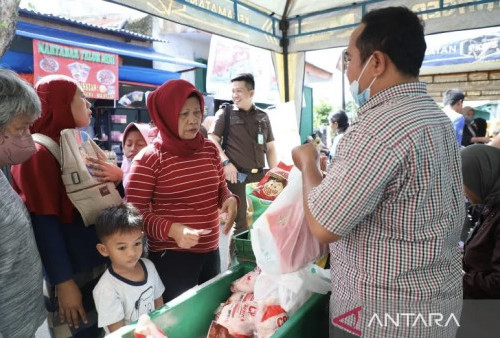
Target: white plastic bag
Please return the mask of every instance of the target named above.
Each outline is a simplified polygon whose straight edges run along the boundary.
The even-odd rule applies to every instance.
[[[254,292],[254,299],[259,302],[261,301],[272,302],[281,306],[287,313],[290,317],[296,311],[311,297],[312,293],[318,293],[325,294],[330,291],[331,287],[330,280],[330,270],[321,268],[314,264],[310,263],[298,271],[286,274],[277,275],[273,275],[262,272],[256,280]]]
[[[275,275],[297,271],[308,263],[316,260],[327,253],[328,246],[319,242],[310,231],[304,215],[302,189],[302,177],[300,172],[295,166],[291,171],[288,178],[288,184],[282,192],[262,215],[255,221],[251,230],[252,248],[258,265],[264,272]]]

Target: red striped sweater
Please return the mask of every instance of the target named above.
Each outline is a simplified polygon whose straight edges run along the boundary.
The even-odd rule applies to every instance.
[[[179,157],[160,149],[158,145],[150,145],[137,155],[132,166],[126,191],[127,201],[133,203],[140,211],[144,219],[144,230],[148,239],[149,250],[157,252],[167,249],[204,253],[212,251],[218,248],[219,240],[219,218],[218,209],[227,198],[233,196],[227,187],[224,172],[218,152],[214,144],[206,139],[203,149],[188,157]],[[194,229],[208,229],[212,230],[209,234],[201,236],[200,241],[197,245],[189,249],[179,248],[174,240],[167,235],[173,223],[181,223]]]

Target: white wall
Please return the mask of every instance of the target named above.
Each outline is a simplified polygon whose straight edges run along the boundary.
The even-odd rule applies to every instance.
[[[199,32],[189,27],[179,25],[154,17],[153,20],[153,36],[157,37],[168,42],[154,42],[154,48],[158,51],[175,57],[194,61],[197,58],[208,59],[211,35]],[[178,69],[174,64],[170,64],[154,61],[153,68],[171,71],[178,71]],[[181,73],[181,78],[193,83],[195,80],[195,71]]]

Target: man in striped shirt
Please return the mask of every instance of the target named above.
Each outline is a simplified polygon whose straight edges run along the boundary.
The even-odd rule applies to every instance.
[[[332,288],[330,308],[332,322],[336,333],[341,327],[341,337],[346,332],[369,337],[454,337],[460,318],[462,292],[460,255],[458,246],[459,236],[465,215],[464,198],[461,176],[459,149],[449,120],[427,93],[425,84],[417,81],[426,47],[423,26],[416,15],[405,7],[390,7],[369,12],[352,34],[347,51],[347,75],[354,97],[360,104],[358,116],[341,141],[337,153],[324,180],[317,166],[317,153],[312,145],[301,146],[293,150],[294,162],[303,174],[304,200],[306,214],[311,232],[321,241],[330,243]]]

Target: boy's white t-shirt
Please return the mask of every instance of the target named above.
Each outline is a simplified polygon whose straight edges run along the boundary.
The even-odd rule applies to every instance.
[[[110,266],[106,269],[93,291],[93,296],[98,314],[98,326],[104,328],[107,334],[109,333],[108,326],[124,319],[125,325],[138,320],[140,315],[149,313],[155,309],[154,300],[161,296],[165,288],[152,262],[145,258],[141,258],[138,262],[142,265],[145,272],[145,280],[141,282],[136,282],[128,280],[116,274]]]

